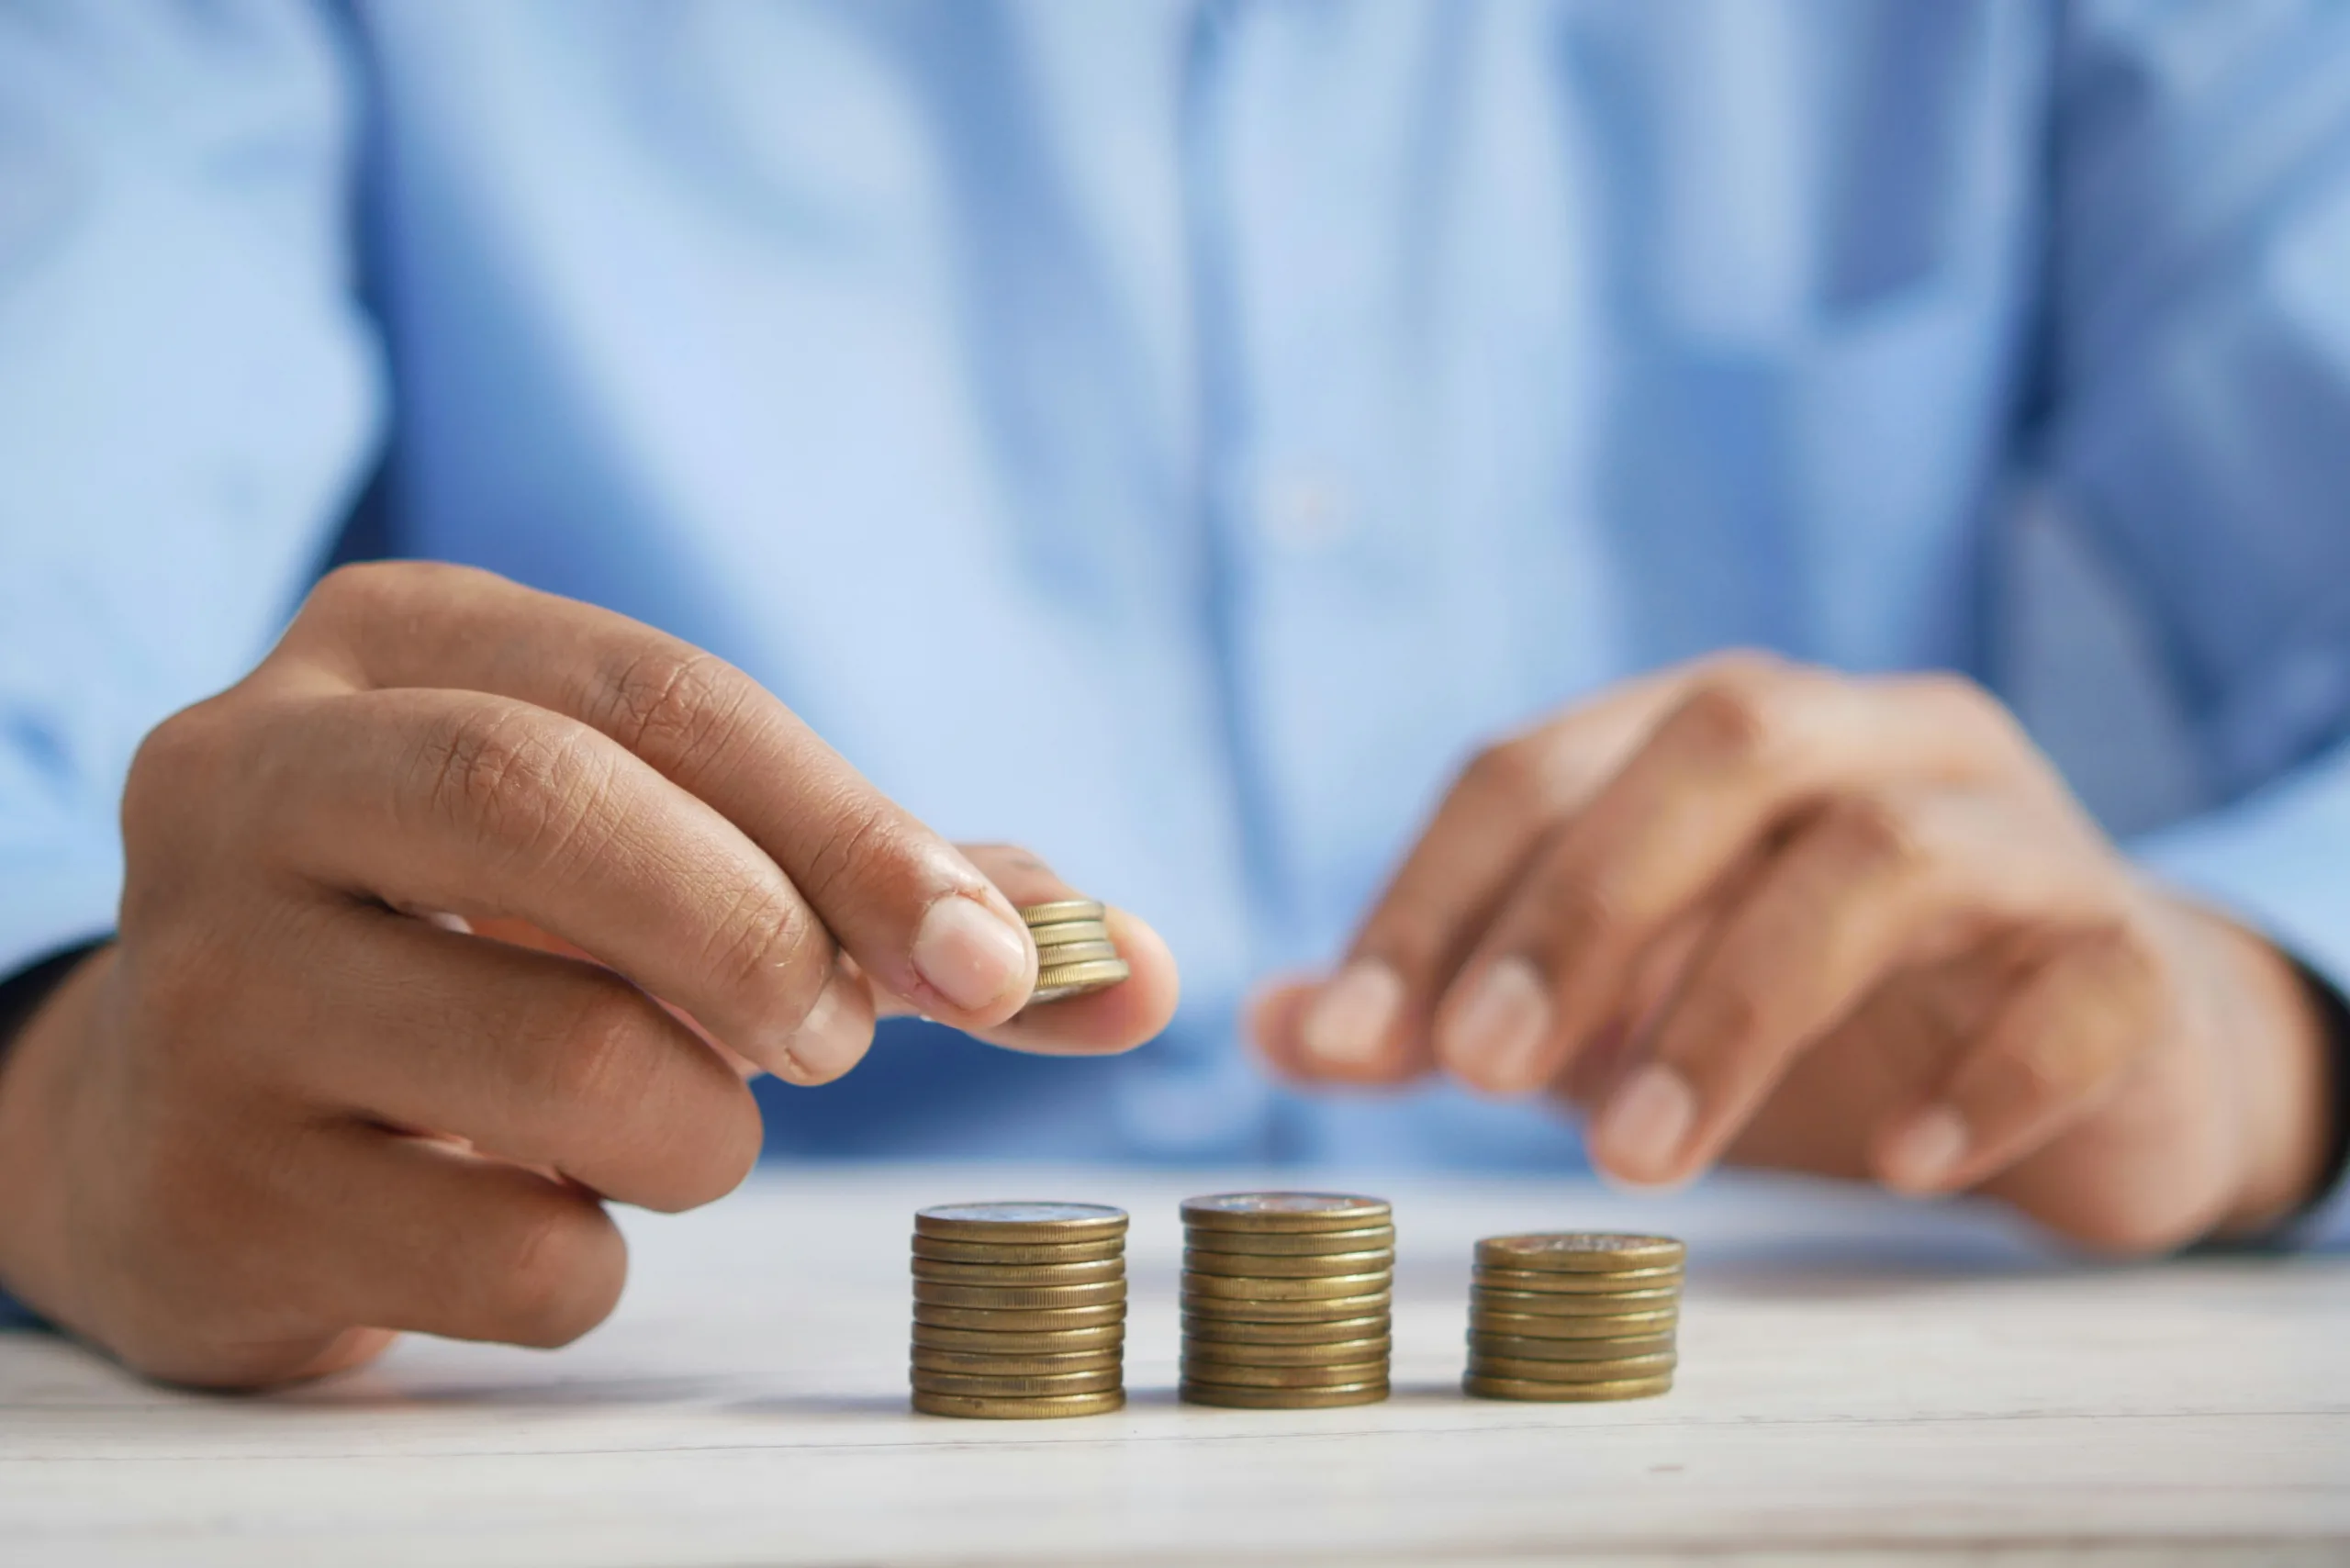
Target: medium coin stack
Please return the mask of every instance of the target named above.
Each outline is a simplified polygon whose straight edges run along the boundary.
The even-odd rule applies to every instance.
[[[1253,1193],[1197,1197],[1181,1204],[1187,1242],[1181,1288],[1182,1356],[1180,1394],[1186,1402],[1224,1406],[1291,1409],[1360,1405],[1385,1399],[1388,1391],[1394,1230],[1389,1204],[1375,1198],[1314,1193]]]
[[[1064,900],[1027,906],[1019,911],[1038,950],[1039,972],[1028,1005],[1039,1005],[1105,989],[1129,978],[1131,969],[1120,956],[1105,924],[1106,910],[1100,902],[1085,900]]]
[[[1125,1404],[1122,1372],[1126,1296],[1124,1251],[1128,1215],[1113,1206],[1057,1203],[995,1203],[944,1205],[917,1212],[912,1239],[913,1315],[911,1376],[913,1409],[928,1414],[980,1418],[1033,1418],[1090,1415],[1118,1409]]]
[[[1534,1401],[1597,1401],[1639,1398],[1668,1392],[1676,1362],[1675,1338],[1685,1249],[1669,1238],[1606,1233],[1550,1233],[1488,1238],[1476,1243],[1464,1390],[1474,1396]]]

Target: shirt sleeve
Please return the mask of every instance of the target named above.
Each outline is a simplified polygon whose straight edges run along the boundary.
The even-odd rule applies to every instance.
[[[320,558],[376,441],[381,397],[373,340],[352,299],[347,210],[354,93],[338,38],[326,19],[291,0],[0,6],[0,976],[113,926],[122,869],[116,816],[123,776],[139,740],[161,717],[236,679],[263,653]]]
[[[2131,0],[2085,0],[2069,10],[2058,62],[2050,245],[2053,308],[2046,426],[2052,477],[2063,499],[2152,613],[2158,653],[2181,702],[2210,797],[2224,805],[2133,846],[2150,869],[2263,931],[2340,989],[2350,990],[2350,6],[2179,6]],[[2339,1238],[2350,1225],[2350,1206],[2337,1201],[2321,1219]]]

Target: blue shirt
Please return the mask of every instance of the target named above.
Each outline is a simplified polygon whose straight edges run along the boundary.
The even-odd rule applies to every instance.
[[[120,871],[114,811],[129,755],[155,719],[236,678],[267,647],[382,458],[370,508],[394,551],[475,563],[650,621],[715,650],[772,685],[880,785],[950,835],[1020,840],[1164,930],[1184,965],[1187,1011],[1168,1042],[1115,1064],[1043,1063],[902,1040],[842,1086],[777,1103],[778,1141],[798,1148],[1550,1161],[1572,1142],[1548,1117],[1438,1092],[1378,1102],[1292,1100],[1261,1082],[1230,1039],[1236,998],[1270,967],[1327,959],[1470,747],[1635,670],[1733,643],[1862,670],[1950,666],[2008,686],[1997,633],[2017,498],[2038,498],[2123,588],[2181,745],[2186,820],[2132,848],[2339,976],[2350,966],[2350,19],[2341,5],[1774,3],[1207,4],[1157,0],[769,5],[215,2],[8,8],[0,34],[0,971],[110,924]]]

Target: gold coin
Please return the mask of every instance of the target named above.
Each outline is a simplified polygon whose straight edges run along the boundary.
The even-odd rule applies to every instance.
[[[1270,1323],[1214,1318],[1186,1313],[1181,1320],[1186,1344],[1213,1343],[1243,1346],[1312,1346],[1388,1337],[1392,1321],[1386,1313],[1327,1320]]]
[[[1684,1280],[1681,1269],[1573,1271],[1508,1269],[1479,1264],[1472,1267],[1472,1281],[1499,1288],[1542,1294],[1602,1294],[1651,1291],[1678,1292]]]
[[[1126,1315],[1124,1301],[1098,1306],[1029,1310],[954,1306],[917,1301],[912,1309],[913,1322],[939,1327],[985,1330],[1010,1334],[1123,1326]]]
[[[1123,1318],[1095,1327],[1018,1332],[946,1327],[923,1322],[918,1312],[912,1329],[912,1343],[918,1353],[926,1350],[984,1354],[992,1357],[1041,1357],[1069,1354],[1120,1353],[1125,1338]]]
[[[1392,1287],[1392,1271],[1381,1270],[1313,1278],[1292,1279],[1234,1278],[1187,1271],[1181,1287],[1187,1297],[1261,1303],[1325,1300],[1386,1291]]]
[[[1195,1296],[1187,1290],[1181,1296],[1181,1309],[1190,1316],[1262,1324],[1326,1323],[1386,1314],[1392,1305],[1393,1290],[1340,1298],[1297,1301],[1252,1301]]]
[[[1559,1232],[1512,1235],[1483,1238],[1476,1243],[1475,1260],[1481,1264],[1516,1269],[1571,1271],[1610,1271],[1682,1267],[1686,1255],[1683,1242],[1670,1238],[1633,1234]]]
[[[1366,1361],[1312,1367],[1260,1367],[1221,1362],[1203,1362],[1187,1356],[1181,1364],[1183,1382],[1229,1387],[1252,1387],[1286,1389],[1354,1386],[1388,1380],[1388,1361],[1384,1357]]]
[[[984,1264],[940,1261],[918,1257],[912,1260],[912,1277],[941,1283],[1054,1286],[1103,1282],[1125,1279],[1125,1260],[1121,1257],[1081,1262]]]
[[[1526,1360],[1483,1354],[1473,1349],[1468,1362],[1468,1375],[1557,1383],[1587,1383],[1627,1380],[1669,1374],[1676,1366],[1677,1357],[1672,1352],[1594,1361],[1563,1361]]]
[[[1044,902],[1021,907],[1018,912],[1024,924],[1031,927],[1071,921],[1100,921],[1107,915],[1105,906],[1098,902],[1082,899],[1069,899]]]
[[[1123,1237],[1129,1226],[1126,1212],[1106,1205],[1042,1202],[1005,1202],[941,1205],[919,1211],[915,1217],[916,1235],[951,1241],[1020,1244],[1094,1242]]]
[[[1123,1304],[1127,1296],[1127,1282],[1121,1277],[1091,1283],[1069,1285],[957,1285],[920,1279],[913,1281],[912,1295],[915,1302],[947,1306],[1022,1309],[1060,1309]]]
[[[1127,980],[1131,973],[1129,966],[1122,959],[1113,958],[1085,962],[1041,966],[1028,1005],[1033,1005],[1103,989]]]
[[[1187,1336],[1181,1350],[1186,1362],[1260,1367],[1284,1366],[1305,1367],[1341,1365],[1354,1361],[1383,1361],[1392,1354],[1392,1337],[1382,1336],[1305,1345],[1261,1344],[1237,1344]]]
[[[1583,1383],[1542,1382],[1470,1375],[1463,1377],[1463,1390],[1473,1396],[1496,1399],[1550,1402],[1595,1402],[1634,1399],[1664,1394],[1673,1385],[1671,1373],[1660,1376]]]
[[[943,1394],[916,1390],[912,1394],[912,1408],[919,1413],[957,1417],[995,1419],[1051,1418],[1089,1416],[1111,1412],[1123,1408],[1125,1395],[1121,1388],[1096,1393],[1012,1398]]]
[[[968,1375],[1001,1376],[1044,1376],[1118,1369],[1122,1362],[1122,1350],[1114,1347],[1107,1350],[1076,1354],[1015,1355],[929,1348],[917,1343],[912,1350],[910,1365],[914,1370]]]
[[[1030,928],[1032,941],[1041,953],[1068,946],[1113,941],[1108,927],[1101,919],[1068,922]]]
[[[1098,1241],[1066,1243],[962,1242],[915,1235],[911,1248],[914,1257],[937,1261],[991,1265],[1076,1263],[1124,1258],[1125,1239],[1121,1236]]]
[[[1388,1225],[1344,1230],[1292,1234],[1286,1233],[1187,1229],[1187,1244],[1199,1249],[1230,1255],[1282,1257],[1310,1257],[1360,1251],[1393,1251],[1394,1244],[1394,1226]]]
[[[1179,1398],[1187,1403],[1229,1407],[1266,1409],[1308,1409],[1338,1407],[1381,1402],[1388,1397],[1390,1383],[1384,1379],[1354,1386],[1300,1389],[1251,1388],[1183,1381],[1179,1385]]]
[[[1120,959],[1120,952],[1113,943],[1105,938],[1093,941],[1074,942],[1042,949],[1039,953],[1040,977],[1046,969],[1057,972],[1072,966]]]
[[[1220,1231],[1306,1233],[1360,1228],[1392,1224],[1392,1208],[1385,1200],[1348,1194],[1304,1192],[1261,1192],[1211,1194],[1184,1200],[1180,1208],[1183,1222],[1193,1231]],[[1191,1240],[1199,1245],[1202,1239],[1195,1234]]]
[[[1294,1257],[1229,1254],[1187,1248],[1183,1255],[1184,1267],[1193,1273],[1243,1279],[1305,1279],[1392,1271],[1395,1257],[1393,1249]]]
[[[927,1393],[1002,1397],[1029,1397],[1089,1394],[1119,1388],[1123,1383],[1120,1370],[1115,1366],[1090,1371],[1046,1375],[970,1374],[937,1372],[916,1368],[909,1372],[912,1388]]]
[[[1677,1340],[1673,1334],[1607,1338],[1543,1338],[1471,1330],[1468,1338],[1472,1358],[1486,1356],[1550,1362],[1575,1362],[1636,1358],[1674,1351]]]
[[[1598,1338],[1637,1337],[1673,1332],[1678,1319],[1674,1313],[1601,1316],[1537,1316],[1509,1313],[1472,1305],[1470,1323],[1473,1331],[1534,1338]]]
[[[1679,1293],[1669,1291],[1602,1294],[1518,1292],[1495,1289],[1481,1279],[1473,1283],[1472,1301],[1494,1309],[1551,1316],[1630,1316],[1678,1312]]]

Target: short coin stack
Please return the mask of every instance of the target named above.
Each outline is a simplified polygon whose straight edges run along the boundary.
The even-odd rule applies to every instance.
[[[1182,1339],[1181,1397],[1187,1402],[1225,1406],[1293,1409],[1368,1404],[1387,1397],[1394,1232],[1389,1204],[1375,1198],[1313,1193],[1255,1193],[1197,1197],[1181,1204],[1187,1242],[1181,1290]]]
[[[1128,1216],[1114,1206],[1057,1203],[995,1203],[945,1205],[918,1211],[912,1240],[913,1314],[911,1382],[913,1409],[929,1414],[981,1418],[1024,1418],[1082,1416],[1114,1410],[1124,1406],[1122,1367],[1126,1297],[1124,1252]]]
[[[1120,957],[1105,924],[1106,911],[1102,903],[1085,900],[1065,900],[1024,907],[1019,912],[1038,949],[1039,973],[1028,1005],[1043,1004],[1107,988],[1129,978],[1130,968]]]
[[[1684,1247],[1670,1238],[1606,1233],[1550,1233],[1489,1238],[1476,1243],[1465,1392],[1483,1397],[1542,1401],[1595,1401],[1636,1398],[1666,1393],[1672,1385]]]

